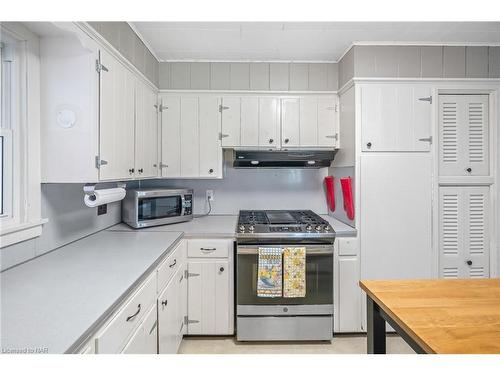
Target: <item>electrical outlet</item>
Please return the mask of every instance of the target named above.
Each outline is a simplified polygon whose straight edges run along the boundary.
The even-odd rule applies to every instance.
[[[214,191],[212,190],[206,190],[206,199],[210,201],[214,201]]]

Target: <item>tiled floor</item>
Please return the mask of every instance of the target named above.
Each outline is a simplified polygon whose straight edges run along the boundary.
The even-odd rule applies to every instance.
[[[185,337],[179,349],[179,354],[362,354],[366,353],[366,336],[362,335],[338,335],[330,342],[301,342],[303,343],[266,342],[246,343],[238,342],[232,337]],[[404,342],[403,339],[396,335],[389,335],[387,338],[387,352],[393,354],[410,354],[415,352]]]

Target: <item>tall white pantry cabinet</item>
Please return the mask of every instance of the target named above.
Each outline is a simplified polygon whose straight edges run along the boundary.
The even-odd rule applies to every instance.
[[[342,144],[332,169],[334,175],[337,167],[352,168],[355,182],[355,224],[358,231],[359,257],[355,250],[347,255],[339,251],[337,269],[342,286],[339,291],[343,304],[340,308],[340,316],[346,308],[359,309],[358,296],[363,293],[353,287],[362,279],[430,278],[435,277],[450,278],[489,277],[495,275],[497,256],[498,208],[495,203],[498,198],[498,118],[496,105],[500,87],[497,82],[451,82],[416,80],[355,80],[340,91],[340,131],[342,135]],[[360,321],[341,319],[341,331],[365,329],[365,314],[361,313]],[[356,268],[353,262],[356,258],[359,263],[358,278],[352,279]],[[364,311],[365,299],[360,301]]]

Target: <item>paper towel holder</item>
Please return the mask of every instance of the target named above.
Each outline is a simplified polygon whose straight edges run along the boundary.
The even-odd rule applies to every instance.
[[[93,196],[95,191],[96,187],[97,184],[93,183],[88,183],[84,185],[83,190],[86,196],[87,195]],[[117,188],[121,188],[126,189],[126,183],[120,182],[116,183],[116,185]]]

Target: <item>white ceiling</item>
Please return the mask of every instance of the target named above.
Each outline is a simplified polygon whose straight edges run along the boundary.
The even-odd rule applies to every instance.
[[[352,42],[391,42],[443,43],[473,43],[493,45],[500,43],[500,22],[287,22],[249,22],[245,23],[213,22],[132,22],[133,26],[160,61],[185,60],[236,61],[337,61]]]

